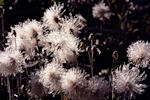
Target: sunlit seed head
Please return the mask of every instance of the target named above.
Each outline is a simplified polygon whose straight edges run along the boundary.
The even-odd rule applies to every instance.
[[[21,53],[17,51],[2,51],[4,52],[0,52],[0,58],[1,56],[0,63],[0,70],[1,68],[0,73],[4,76],[17,75],[15,74],[23,72],[22,69],[23,60],[21,59],[23,59]]]
[[[79,69],[80,68],[72,68],[70,69],[65,73],[62,75],[61,81],[61,85],[62,89],[65,94],[74,95],[74,93],[78,90],[82,89],[84,86],[85,80],[87,76],[87,74]]]
[[[146,79],[146,76],[144,71],[141,75],[139,69],[135,67],[134,68],[130,68],[130,66],[128,63],[127,65],[123,65],[121,69],[121,66],[120,68],[115,70],[116,71],[112,73],[112,87],[117,94],[123,94],[127,96],[128,97],[133,97],[136,95],[134,94],[139,94],[143,93],[145,88],[147,87],[146,85],[141,83],[142,81]]]
[[[54,62],[52,62],[48,64],[47,65],[44,69],[40,71],[40,81],[44,86],[48,88],[49,93],[51,93],[55,94],[60,92],[61,90],[61,86],[60,82],[61,78],[62,75],[65,71],[60,64],[57,64],[57,63],[53,61]]]
[[[92,11],[93,17],[98,18],[103,21],[105,19],[109,19],[111,15],[110,8],[107,6],[106,5],[104,2],[104,0],[103,0],[97,4],[95,4],[95,6],[93,8],[93,13]]]
[[[63,4],[59,4],[53,3],[55,4],[44,12],[43,21],[44,26],[46,26],[50,28],[50,30],[55,30],[59,29],[60,25],[59,26],[60,20],[59,22],[61,15],[62,15],[64,11],[61,10],[65,7],[64,6]]]
[[[80,31],[81,31],[84,26],[85,28],[86,23],[85,25],[86,20],[80,15],[77,15],[73,17],[71,13],[69,17],[65,16],[66,17],[62,19],[61,28],[62,26],[61,30],[66,33],[71,34],[78,35],[76,34],[80,33]]]
[[[79,43],[79,39],[75,37],[76,36],[70,34],[66,34],[63,32],[54,32],[56,31],[53,32],[47,36],[46,42],[47,41],[49,43],[51,43],[51,46],[48,47],[50,47],[49,49],[46,47],[45,47],[48,53],[49,52],[53,52],[54,57],[58,62],[63,63],[70,62],[74,61],[76,56],[78,55],[79,51],[78,47]]]
[[[129,60],[130,61],[136,64],[136,66],[147,67],[149,65],[150,55],[150,43],[149,42],[145,42],[140,40],[136,42],[135,42],[130,45],[129,46],[127,49],[127,56]]]

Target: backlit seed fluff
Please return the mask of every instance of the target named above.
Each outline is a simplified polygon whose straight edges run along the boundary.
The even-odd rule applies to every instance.
[[[60,92],[61,90],[61,83],[60,82],[62,74],[66,71],[62,68],[62,66],[53,61],[54,62],[52,62],[48,64],[47,65],[43,70],[41,70],[39,75],[40,77],[40,81],[44,86],[48,88],[49,93],[51,93],[55,95],[55,94]]]
[[[73,96],[73,98],[77,98],[77,100],[104,100],[105,97],[109,95],[109,86],[110,88],[108,81],[103,78],[105,77],[101,77],[95,76],[93,77],[88,80],[87,79],[87,83],[81,94],[82,95],[77,96],[79,95],[75,96]]]
[[[8,38],[9,42],[8,40],[8,44],[11,48],[21,51],[21,52],[24,51],[26,55],[31,56],[34,51],[35,47],[36,49],[37,44],[37,40],[39,35],[42,35],[42,28],[40,23],[35,20],[29,21],[31,20],[28,20],[23,23],[18,24],[20,25],[16,25],[10,29],[12,29],[12,31],[13,32],[9,33]]]
[[[59,27],[60,19],[62,18],[60,18],[64,11],[61,10],[65,7],[64,6],[63,4],[58,4],[54,3],[54,5],[45,11],[43,18],[43,22],[44,26],[50,27],[48,28],[51,30],[55,30],[59,29],[60,25]]]
[[[61,81],[61,85],[62,89],[65,94],[69,94],[71,97],[71,95],[75,95],[77,90],[81,90],[84,86],[85,84],[85,80],[87,76],[87,74],[83,71],[82,71],[78,68],[72,68],[70,69],[65,73],[62,75]]]
[[[62,31],[66,33],[71,34],[69,33],[76,35],[79,33],[80,33],[81,30],[85,25],[86,20],[80,15],[77,15],[73,17],[70,13],[70,16],[68,17],[64,16],[66,17],[62,19],[61,28],[62,26]]]
[[[150,57],[150,43],[149,42],[145,42],[141,40],[135,42],[130,45],[129,46],[127,49],[127,56],[129,60],[130,61],[136,64],[136,66],[147,67],[149,65]]]
[[[95,4],[95,5],[92,9],[94,10],[92,11],[93,17],[98,18],[101,20],[108,19],[110,18],[111,14],[109,6],[105,6],[107,5],[103,2],[105,1],[103,0],[97,4]]]
[[[22,71],[22,66],[21,66],[23,63],[22,59],[23,59],[21,54],[17,51],[4,51],[2,52],[1,50],[0,55],[0,74],[1,74],[6,77],[6,76],[15,75],[18,73],[21,73]]]
[[[130,98],[135,96],[135,94],[141,94],[147,86],[146,85],[141,83],[142,81],[146,79],[146,77],[145,72],[141,73],[140,72],[138,68],[136,67],[130,68],[130,66],[128,63],[127,65],[123,65],[121,69],[121,66],[120,68],[115,70],[116,71],[112,73],[112,87],[115,93],[116,92],[118,94],[123,94],[127,97],[131,97]]]
[[[91,78],[88,80],[88,86],[87,90],[88,90],[92,93],[100,93],[97,95],[101,95],[99,96],[103,97],[105,96],[108,95],[109,89],[109,85],[108,81],[103,78],[105,77],[101,77],[95,76]]]
[[[56,60],[60,63],[63,63],[70,62],[74,61],[76,56],[78,55],[79,51],[78,47],[79,43],[79,39],[74,36],[75,35],[70,34],[66,34],[63,32],[57,32],[53,31],[55,32],[50,32],[52,33],[48,35],[46,41],[49,43],[51,43],[51,48],[47,49],[47,51],[51,50],[49,51],[53,52],[54,58]],[[46,46],[45,48],[47,48]]]

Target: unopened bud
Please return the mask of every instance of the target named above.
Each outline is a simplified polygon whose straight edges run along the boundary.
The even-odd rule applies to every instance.
[[[86,49],[87,53],[89,50],[89,46],[87,46]]]
[[[94,47],[95,49],[96,47],[94,44],[91,49],[91,53],[92,52],[94,51]]]
[[[91,33],[88,38],[89,42],[92,38],[93,34]]]

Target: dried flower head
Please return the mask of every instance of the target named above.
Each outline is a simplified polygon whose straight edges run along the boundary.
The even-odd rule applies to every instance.
[[[77,56],[79,51],[78,47],[79,43],[79,39],[74,36],[70,34],[66,34],[63,32],[57,32],[53,31],[55,32],[50,32],[52,33],[48,35],[46,41],[51,44],[51,49],[48,48],[47,51],[51,50],[49,51],[53,52],[54,56],[54,59],[61,63],[64,63],[74,61],[75,57]]]
[[[40,81],[44,86],[48,88],[49,93],[51,93],[55,95],[55,94],[60,92],[61,90],[61,82],[60,84],[61,77],[62,75],[65,71],[60,64],[58,64],[54,61],[48,64],[47,65],[44,69],[40,71]]]
[[[75,95],[78,93],[76,91],[80,90],[84,87],[85,83],[85,80],[88,75],[84,72],[83,72],[78,68],[72,68],[70,69],[65,73],[62,75],[61,81],[61,85],[62,89],[65,94],[69,94],[70,96]]]
[[[109,86],[108,81],[103,78],[105,77],[101,77],[95,76],[93,77],[88,80],[87,81],[85,85],[85,86],[80,94],[81,95],[76,95],[72,97],[73,99],[80,100],[104,100],[104,97],[108,96],[109,90]]]
[[[110,8],[109,7],[105,5],[104,0],[103,0],[97,4],[95,4],[95,6],[93,8],[93,13],[92,11],[93,17],[98,18],[101,20],[108,19],[109,19],[111,15]]]
[[[35,62],[37,65],[37,59],[36,61],[32,60],[35,58],[37,49],[38,45],[38,42],[40,38],[43,33],[41,32],[43,31],[41,23],[35,20],[28,20],[23,23],[18,24],[20,25],[16,25],[10,29],[12,29],[12,30],[8,35],[8,41],[7,45],[8,45],[10,49],[17,50],[22,53],[23,56],[26,63],[25,67],[31,67],[29,66],[35,65]]]
[[[31,20],[28,20],[23,23],[18,24],[20,25],[14,25],[16,26],[11,28],[12,30],[10,34],[9,32],[8,39],[8,44],[11,48],[15,49],[14,48],[20,51],[26,51],[24,52],[28,55],[31,55],[35,48],[36,48],[37,44],[38,35],[42,35],[42,28],[40,23],[35,20],[29,21]]]
[[[109,89],[109,85],[108,81],[103,78],[105,77],[101,77],[95,76],[91,78],[88,80],[88,85],[87,90],[92,93],[99,93],[96,95],[101,95],[99,96],[104,97],[107,93],[108,95]]]
[[[113,91],[119,94],[123,94],[123,92],[125,96],[130,97],[128,98],[134,97],[134,94],[142,94],[140,93],[144,92],[144,88],[148,87],[144,84],[141,84],[141,81],[145,80],[146,78],[145,72],[144,71],[141,75],[139,69],[135,67],[131,68],[130,69],[130,65],[128,63],[127,65],[123,65],[121,69],[121,66],[118,70],[117,68],[113,74],[112,72],[112,88],[115,90]]]
[[[71,34],[69,33],[76,35],[79,33],[80,33],[80,31],[85,25],[86,20],[80,15],[77,15],[73,17],[70,13],[70,16],[68,17],[65,16],[64,20],[63,18],[62,21],[61,25],[62,29],[61,30],[66,33],[68,33]]]
[[[54,3],[54,5],[48,9],[46,11],[44,14],[43,18],[44,26],[46,26],[50,28],[50,30],[55,30],[59,29],[60,25],[59,27],[60,19],[60,18],[64,11],[61,10],[65,7],[64,6],[63,4],[58,4]]]
[[[136,64],[136,66],[138,66],[147,67],[149,63],[150,57],[150,43],[149,42],[145,42],[140,40],[139,41],[132,43],[127,49],[127,54],[129,61],[130,61]]]
[[[31,75],[31,80],[29,82],[30,96],[37,98],[40,98],[47,94],[48,90],[47,88],[43,86],[43,84],[38,80],[40,79],[39,75],[39,71],[35,72],[37,73]]]
[[[1,56],[0,63],[0,70],[1,68],[0,72],[2,75],[6,77],[7,76],[14,75],[18,73],[21,73],[22,71],[22,66],[21,66],[23,63],[22,59],[22,55],[17,51],[3,51],[5,52],[0,52],[0,58]]]

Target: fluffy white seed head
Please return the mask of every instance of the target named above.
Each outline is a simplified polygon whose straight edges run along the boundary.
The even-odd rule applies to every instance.
[[[141,75],[139,69],[135,67],[130,69],[130,65],[128,63],[127,65],[123,65],[122,69],[121,66],[118,70],[117,68],[113,74],[112,72],[112,87],[116,93],[120,94],[124,94],[123,93],[128,97],[133,97],[135,93],[136,94],[142,94],[140,93],[144,92],[144,88],[148,87],[147,86],[143,84],[139,83],[147,78],[146,77],[145,72],[144,71]]]
[[[83,73],[79,68],[72,68],[70,69],[65,73],[62,75],[61,81],[61,85],[62,89],[65,94],[69,94],[71,96],[72,95],[76,95],[76,91],[80,90],[84,87],[85,83],[85,78],[86,80],[87,75],[84,71]]]
[[[72,97],[73,99],[80,100],[104,100],[105,97],[108,96],[109,90],[109,86],[108,81],[103,78],[105,77],[101,77],[95,76],[91,78],[90,78],[85,85],[85,86],[80,94],[81,95],[76,95]]]
[[[61,10],[65,7],[64,6],[63,4],[58,4],[54,3],[54,5],[48,9],[46,11],[44,14],[43,18],[43,22],[44,26],[50,27],[48,28],[51,30],[55,30],[59,29],[60,25],[59,27],[60,19],[62,18],[60,18],[64,11]]]
[[[108,94],[109,90],[109,86],[108,81],[103,78],[105,77],[101,77],[95,76],[94,77],[89,79],[88,81],[88,85],[87,90],[92,93],[98,93],[98,95],[101,95],[99,96],[104,97],[104,95]]]
[[[76,35],[79,33],[80,33],[80,31],[85,25],[86,20],[80,15],[77,15],[73,17],[70,13],[70,16],[68,17],[64,16],[66,17],[62,19],[61,28],[62,26],[61,30],[66,33],[71,34],[69,33]]]
[[[44,69],[40,71],[40,81],[44,86],[48,88],[49,93],[51,93],[55,95],[57,93],[61,91],[61,86],[60,82],[61,78],[62,75],[65,71],[60,64],[57,64],[57,63],[53,61],[52,63],[47,64],[47,65]]]
[[[92,11],[93,17],[98,18],[101,20],[108,19],[109,19],[111,15],[110,8],[109,7],[105,5],[104,0],[103,0],[97,4],[95,4],[95,6],[93,8],[93,13]]]
[[[129,60],[130,61],[136,64],[136,66],[147,67],[149,65],[150,57],[150,43],[149,42],[145,42],[140,40],[136,42],[135,42],[130,45],[129,46],[127,49],[127,56]]]
[[[78,47],[79,43],[79,39],[75,37],[76,36],[70,34],[66,34],[63,32],[55,32],[55,31],[53,32],[47,36],[47,37],[46,41],[51,44],[51,48],[49,48],[45,47],[48,52],[49,52],[49,49],[51,53],[52,51],[54,55],[54,59],[61,63],[71,62],[74,61],[75,57],[77,56],[79,51]]]
[[[20,25],[14,25],[16,26],[11,28],[12,30],[10,34],[9,32],[8,39],[8,45],[14,49],[15,48],[17,50],[22,51],[26,51],[24,52],[28,55],[31,55],[35,48],[36,48],[37,44],[38,35],[42,35],[42,27],[40,23],[35,20],[29,21],[31,20],[28,20],[23,23],[18,24]]]
[[[38,40],[39,42],[41,35],[42,37],[43,32],[41,23],[35,20],[28,20],[23,23],[18,24],[11,28],[13,30],[9,33],[8,38],[8,43],[7,43],[10,49],[17,50],[21,52],[23,54],[24,58],[28,63],[26,63],[25,67],[29,67],[35,65],[35,62],[37,65],[37,61],[33,62],[33,60],[36,55],[37,48],[38,44]],[[32,59],[32,63],[31,61]]]
[[[17,73],[21,73],[22,71],[22,66],[21,66],[23,63],[22,59],[23,59],[21,54],[17,51],[4,51],[2,52],[1,50],[0,55],[0,59],[1,57],[0,62],[0,72],[3,76],[7,77],[5,76],[16,75]]]

